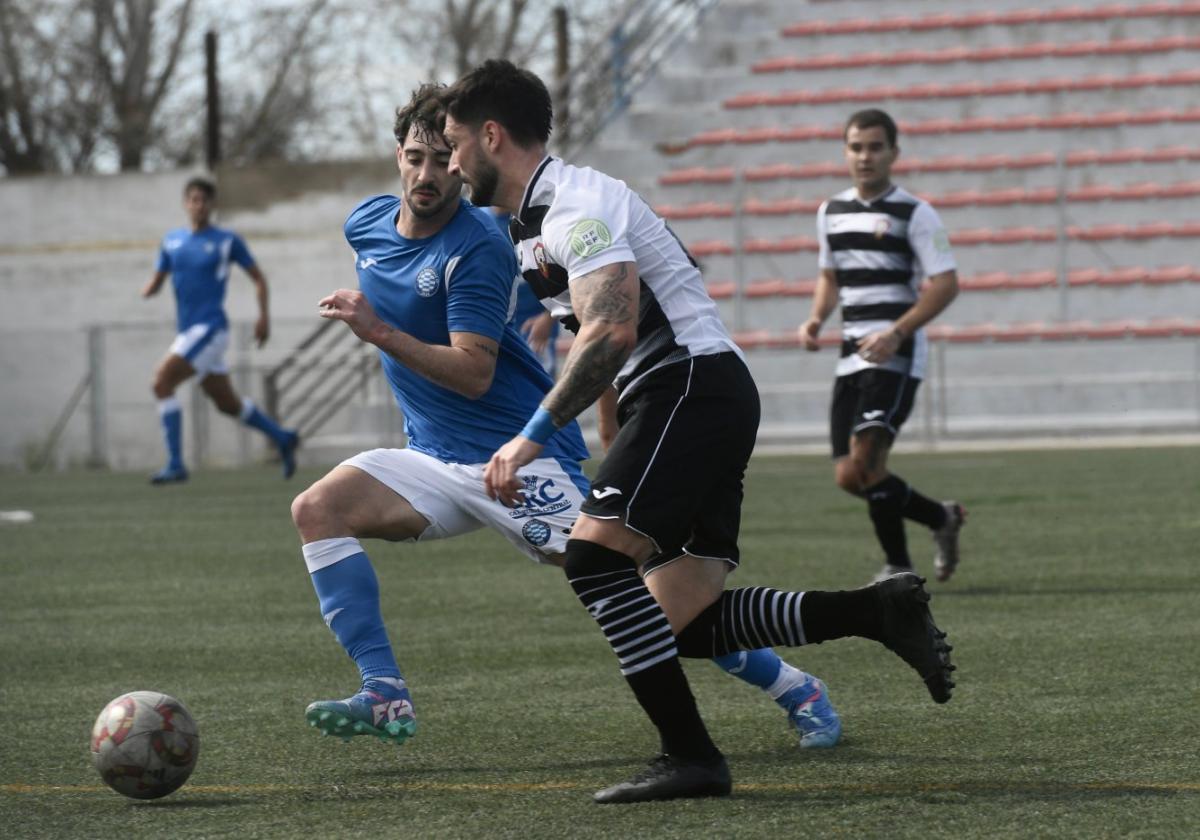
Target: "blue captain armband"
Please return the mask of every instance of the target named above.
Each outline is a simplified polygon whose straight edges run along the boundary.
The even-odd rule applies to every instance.
[[[521,431],[521,435],[540,445],[545,445],[558,430],[550,413],[543,407],[539,407]]]

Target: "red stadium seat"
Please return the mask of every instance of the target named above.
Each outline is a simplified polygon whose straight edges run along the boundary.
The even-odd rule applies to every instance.
[[[1164,235],[1178,238],[1191,239],[1200,238],[1200,221],[1192,221],[1190,222],[1183,222],[1175,224],[1170,232]]]
[[[1132,229],[1123,224],[1106,224],[1087,228],[1072,226],[1068,227],[1067,233],[1070,238],[1086,241],[1099,241],[1126,238]]]
[[[1170,222],[1153,222],[1140,224],[1130,229],[1125,238],[1140,240],[1182,235],[1177,232],[1178,226]]]
[[[766,127],[762,128],[745,130],[734,134],[733,142],[739,144],[749,144],[765,142],[772,142],[782,138],[783,131],[774,127]]]
[[[665,219],[672,220],[690,220],[704,218],[720,218],[731,217],[735,211],[730,203],[714,202],[701,202],[684,206],[661,206],[656,208],[656,212]]]
[[[1156,185],[1158,191],[1156,197],[1167,198],[1186,198],[1200,196],[1200,181],[1186,181],[1166,186]]]
[[[1153,284],[1166,284],[1180,282],[1195,282],[1200,281],[1200,270],[1191,266],[1166,266],[1150,270],[1145,278],[1145,282]]]
[[[1091,268],[1086,269],[1077,269],[1071,270],[1068,274],[1068,284],[1071,286],[1093,285],[1099,283],[1104,274],[1099,269]]]
[[[747,214],[758,216],[768,216],[815,213],[821,204],[821,200],[795,199],[783,199],[771,201],[763,201],[751,199],[744,202],[744,209]]]
[[[715,169],[706,169],[702,167],[693,167],[665,173],[659,178],[659,183],[664,186],[690,184],[697,184],[732,183],[735,173],[731,167],[726,167]]]
[[[705,256],[732,255],[734,250],[731,244],[727,242],[718,240],[706,240],[692,243],[688,247],[688,251],[694,256],[701,257]]]
[[[1147,162],[1164,162],[1187,161],[1192,154],[1200,155],[1200,149],[1184,146],[1162,147],[1144,152],[1141,159]]]
[[[1200,107],[1181,110],[1155,109],[1140,112],[1112,111],[1088,114],[1070,113],[1047,117],[1032,114],[1003,117],[984,117],[955,120],[944,118],[900,123],[902,133],[915,136],[945,134],[964,134],[985,131],[1004,132],[1049,129],[1080,130],[1128,125],[1200,123]],[[681,144],[669,147],[674,151],[700,146],[773,142],[804,142],[818,140],[842,140],[842,128],[840,124],[824,125],[799,125],[781,128],[724,129],[702,132]],[[1085,150],[1068,154],[1068,164],[1121,162],[1116,159],[1127,153],[1135,160],[1148,153],[1137,150],[1124,150],[1113,153],[1101,153]],[[1025,166],[1050,165],[1055,161],[1053,153],[1036,153],[1019,158]],[[1160,159],[1200,160],[1200,149],[1190,148],[1182,158],[1165,157]]]
[[[969,229],[955,232],[951,234],[951,241],[954,246],[965,246],[992,243],[993,231],[989,229]]]
[[[1147,275],[1147,271],[1141,267],[1125,267],[1111,270],[1099,278],[1098,285],[1105,286],[1116,286],[1133,285],[1143,282]]]
[[[709,296],[715,300],[726,299],[733,297],[736,291],[736,284],[730,280],[723,282],[712,282],[707,284],[707,289]]]

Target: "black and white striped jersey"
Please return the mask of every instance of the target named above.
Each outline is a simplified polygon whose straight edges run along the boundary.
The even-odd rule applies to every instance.
[[[858,339],[887,328],[916,302],[923,278],[956,269],[948,236],[938,215],[929,203],[894,185],[884,193],[868,202],[860,199],[854,187],[840,193],[823,203],[817,212],[817,232],[820,245],[819,267],[835,271],[842,314],[842,354],[837,366],[838,377],[875,366],[893,370],[921,379],[925,375],[929,344],[922,328],[904,342],[896,355],[880,366],[870,363],[856,353]]]
[[[621,394],[652,370],[692,357],[739,350],[721,320],[694,260],[659,216],[623,182],[589,168],[571,166],[550,155],[541,162],[527,186],[521,206],[510,222],[510,233],[516,248],[522,275],[552,315],[574,332],[580,327],[571,304],[570,282],[605,266],[623,262],[636,262],[640,283],[637,345],[615,380]]]

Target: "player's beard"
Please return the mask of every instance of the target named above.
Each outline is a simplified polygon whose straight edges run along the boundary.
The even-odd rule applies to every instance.
[[[499,175],[498,169],[486,161],[480,159],[474,179],[474,183],[470,184],[470,200],[476,207],[486,207],[493,205],[498,185]]]
[[[416,218],[425,219],[436,217],[445,210],[450,203],[457,200],[458,196],[454,193],[446,195],[439,195],[439,199],[436,203],[419,206],[412,200],[411,196],[406,196],[406,203],[408,211]],[[418,187],[425,185],[417,185],[414,190]]]

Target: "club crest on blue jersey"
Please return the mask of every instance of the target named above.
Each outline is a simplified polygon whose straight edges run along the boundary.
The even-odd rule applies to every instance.
[[[418,272],[415,279],[415,286],[418,294],[424,297],[432,297],[437,291],[440,284],[440,277],[438,272],[435,268],[427,266]]]
[[[531,519],[522,527],[522,534],[526,541],[537,548],[546,545],[549,541],[551,534],[551,528],[545,523],[536,519]]]
[[[553,479],[547,479],[534,475],[526,475],[521,477],[524,485],[522,489],[524,503],[509,511],[510,518],[517,519],[529,517],[551,515],[570,508],[572,503],[562,491],[558,490]]]

